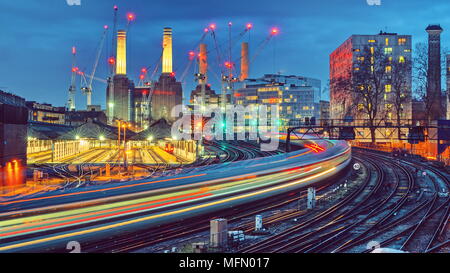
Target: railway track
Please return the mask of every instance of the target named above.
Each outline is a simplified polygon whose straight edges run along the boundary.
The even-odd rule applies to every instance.
[[[97,242],[83,246],[83,251],[90,253],[92,252],[96,253],[111,252],[115,253],[135,251],[143,248],[167,241],[190,236],[194,234],[204,232],[210,229],[209,220],[215,217],[219,214],[227,219],[230,224],[258,214],[276,209],[298,201],[305,198],[306,194],[306,190],[302,190],[300,193],[293,196],[291,194],[273,197],[256,204],[241,206],[228,210],[200,217],[194,219],[190,219],[189,223],[183,222],[160,226],[159,228],[133,234],[128,234],[120,238],[114,238],[101,242]],[[330,190],[333,184],[327,184],[318,188],[318,194]],[[284,215],[287,217],[296,217],[305,212],[301,211],[297,211],[288,215]]]
[[[430,176],[434,194],[426,198],[414,191],[419,188],[413,170],[425,167],[416,163],[405,163],[395,162],[392,158],[371,153],[355,151],[355,157],[364,163],[366,167],[373,170],[369,175],[375,177],[376,185],[371,184],[367,180],[360,191],[349,196],[332,207],[312,217],[302,216],[306,218],[300,223],[268,238],[239,250],[239,252],[281,252],[285,253],[330,252],[368,252],[367,248],[368,244],[378,242],[378,246],[393,246],[406,251],[417,252],[427,252],[436,251],[438,246],[442,248],[446,245],[441,242],[447,238],[444,234],[448,223],[449,198],[440,198],[437,193],[441,187],[442,182],[449,186],[448,179],[435,170],[426,168],[437,177]],[[382,235],[394,233],[383,241],[378,241]],[[399,232],[391,232],[404,226],[408,226]],[[402,247],[394,246],[403,240]],[[419,201],[414,199],[417,197],[424,197]]]

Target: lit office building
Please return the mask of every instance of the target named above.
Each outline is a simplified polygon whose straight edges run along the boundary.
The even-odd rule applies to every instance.
[[[294,121],[304,121],[305,118],[310,119],[313,117],[319,120],[320,114],[320,104],[321,80],[291,75],[291,76],[267,74],[258,79],[249,79],[245,80],[244,87],[235,91],[234,98],[236,104],[245,106],[254,105],[268,105],[266,106],[278,105],[280,117],[280,126],[284,128]]]
[[[332,119],[344,119],[348,118],[359,119],[367,119],[367,115],[360,111],[362,105],[354,91],[358,84],[354,82],[354,73],[359,70],[359,65],[367,60],[368,56],[363,56],[368,52],[365,50],[370,49],[373,55],[375,48],[380,48],[388,58],[390,62],[402,62],[411,61],[412,55],[411,51],[412,40],[410,35],[399,35],[395,33],[389,33],[381,32],[377,35],[353,35],[330,54],[330,114]],[[382,98],[383,102],[379,104],[379,119],[395,119],[396,115],[393,109],[392,104],[394,93],[392,82],[385,80],[381,83],[384,89],[384,93]],[[405,73],[405,86],[403,89],[406,99],[402,105],[403,109],[401,115],[403,119],[411,119],[411,97],[412,75],[412,69]],[[350,88],[338,83],[343,80],[348,80],[351,86]],[[393,65],[387,65],[385,69],[388,77]],[[372,58],[372,63],[377,61]]]

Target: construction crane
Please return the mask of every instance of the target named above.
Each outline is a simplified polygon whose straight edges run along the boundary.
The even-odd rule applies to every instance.
[[[74,111],[76,107],[75,104],[76,84],[76,77],[78,70],[76,66],[76,48],[74,45],[72,48],[72,57],[73,55],[71,74],[72,72],[71,81],[71,85],[70,83],[68,98],[67,107],[70,111]]]
[[[102,51],[105,39],[106,39],[107,34],[108,30],[108,26],[106,25],[105,24],[103,33],[98,47],[97,50],[95,59],[91,74],[92,75],[88,75],[89,80],[87,81],[87,85],[81,88],[82,92],[86,95],[87,101],[87,107],[91,105],[92,105],[92,86],[96,71],[98,66]]]
[[[250,64],[254,64],[253,63],[256,58],[267,45],[275,36],[279,34],[279,29],[275,27],[271,29],[269,34],[268,37],[259,44],[254,55],[252,57]]]
[[[116,48],[116,40],[117,24],[117,20],[118,6],[116,5],[115,4],[113,8],[114,10],[113,19],[112,40],[111,52],[110,56],[108,60],[108,63],[110,67],[110,73],[111,77],[113,76],[115,72]]]

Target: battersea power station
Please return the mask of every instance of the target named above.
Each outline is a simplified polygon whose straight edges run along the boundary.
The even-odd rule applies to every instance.
[[[109,79],[106,98],[107,100],[107,111],[108,123],[113,124],[115,120],[119,120],[134,123],[136,127],[145,128],[153,121],[164,119],[170,122],[174,120],[171,116],[171,111],[173,107],[182,103],[182,84],[176,80],[172,67],[172,28],[166,27],[163,32],[162,53],[162,72],[158,81],[152,82],[143,82],[137,86],[127,77],[127,33],[124,29],[117,32],[117,42],[115,72],[113,76]]]

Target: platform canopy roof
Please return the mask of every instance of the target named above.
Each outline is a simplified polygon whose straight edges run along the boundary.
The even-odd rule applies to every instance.
[[[161,119],[152,123],[146,130],[142,131],[129,139],[132,140],[143,140],[141,141],[147,140],[151,135],[156,141],[157,139],[170,138],[171,136],[171,126],[165,119]]]
[[[118,140],[118,131],[117,127],[110,126],[97,121],[89,120],[89,121],[77,127],[63,135],[62,135],[57,139],[64,140],[87,139],[100,139],[101,137],[107,140]],[[132,130],[126,129],[127,138],[134,136],[135,134]],[[123,130],[121,130],[121,138],[124,135]]]
[[[73,130],[74,128],[75,127],[65,125],[40,122],[35,122],[31,121],[28,123],[27,134],[28,138],[34,138],[42,140],[48,140],[57,139],[61,136]]]

